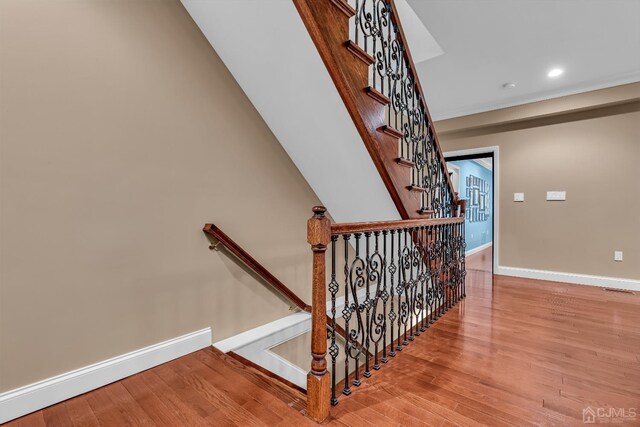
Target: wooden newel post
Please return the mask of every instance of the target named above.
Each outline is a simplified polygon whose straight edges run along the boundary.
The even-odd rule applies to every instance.
[[[311,350],[312,356],[311,369],[307,376],[307,415],[316,421],[322,421],[329,415],[330,403],[330,376],[328,375],[326,358],[327,348],[326,303],[326,286],[325,253],[331,238],[331,225],[329,219],[325,217],[326,208],[322,206],[313,207],[314,216],[307,221],[308,241],[313,252],[312,291],[312,311]]]
[[[459,207],[459,212],[458,216],[463,217],[465,216],[466,204],[466,199],[462,199],[458,201]]]
[[[452,204],[452,206],[453,216],[456,217],[460,216],[458,211],[459,205],[458,192],[454,192],[455,197],[451,204]],[[457,199],[457,203],[456,201]]]

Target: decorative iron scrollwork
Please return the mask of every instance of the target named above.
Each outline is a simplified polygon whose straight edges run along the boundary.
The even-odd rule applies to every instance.
[[[410,186],[425,188],[421,198],[422,210],[434,210],[434,217],[449,217],[452,212],[451,202],[454,198],[448,183],[448,172],[438,149],[433,130],[433,126],[428,115],[425,102],[418,87],[416,71],[412,68],[402,39],[390,3],[386,0],[350,0],[351,5],[355,8],[356,13],[350,24],[350,33],[356,43],[374,58],[374,63],[370,70],[369,78],[371,86],[389,98],[386,117],[387,125],[393,127],[402,134],[398,149],[400,158],[414,162]]]
[[[332,389],[331,402],[335,405],[338,401],[336,394],[336,367],[339,355],[344,354],[344,386],[341,393],[347,395],[366,378],[388,361],[388,356],[393,357],[454,305],[465,295],[464,282],[465,275],[464,254],[464,223],[459,220],[455,223],[426,225],[422,226],[342,235],[344,257],[342,269],[343,278],[337,276],[336,252],[340,236],[331,236],[331,275],[327,285],[331,297],[330,322],[328,326],[328,353],[331,358]],[[337,313],[341,313],[345,334],[342,338],[337,335]],[[342,307],[335,301],[344,298]],[[341,289],[345,292],[343,297],[338,297]]]

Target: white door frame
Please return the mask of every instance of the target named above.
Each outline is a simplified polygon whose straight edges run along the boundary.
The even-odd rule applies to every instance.
[[[493,273],[498,275],[499,265],[499,246],[500,242],[499,235],[499,223],[500,177],[499,146],[490,146],[488,147],[484,147],[444,152],[443,154],[445,158],[470,155],[487,154],[493,153],[494,200],[493,225]]]

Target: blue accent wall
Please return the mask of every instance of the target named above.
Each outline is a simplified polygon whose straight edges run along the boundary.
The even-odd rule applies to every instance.
[[[493,182],[492,171],[484,167],[472,160],[460,160],[447,163],[459,167],[460,172],[459,181],[459,197],[468,200],[467,204],[472,208],[473,207],[470,198],[473,199],[473,192],[476,191],[476,211],[475,222],[473,216],[468,209],[465,221],[465,237],[467,246],[466,251],[471,250],[487,243],[492,242],[493,214]],[[468,177],[476,177],[475,183],[470,186],[471,194],[467,197],[467,187]],[[479,214],[481,203],[485,205],[484,214]],[[479,180],[484,180],[487,184],[478,185]],[[488,195],[481,197],[481,189]]]

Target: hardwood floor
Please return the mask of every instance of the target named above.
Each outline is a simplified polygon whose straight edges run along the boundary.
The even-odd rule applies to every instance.
[[[188,355],[117,382],[13,421],[8,423],[6,427],[29,426],[161,426],[315,426],[301,413],[307,401],[303,394],[274,380],[212,348],[208,348]]]
[[[327,425],[374,426],[449,425],[471,426],[582,425],[582,412],[584,407],[636,409],[636,420],[628,419],[623,425],[640,425],[640,295],[605,291],[600,288],[497,276],[478,270],[469,270],[467,297],[359,387],[332,409]],[[14,426],[239,425],[314,425],[301,414],[304,404],[303,395],[212,349],[206,349],[14,421],[6,426]]]
[[[489,246],[489,247],[482,250],[471,255],[466,256],[465,263],[467,270],[478,270],[488,272],[492,272],[493,246]]]
[[[640,296],[606,291],[601,288],[496,276],[477,270],[469,270],[470,284],[467,298],[417,339],[399,355],[335,408],[334,416],[339,420],[371,419],[381,412],[387,416],[386,425],[450,424],[499,426],[504,425],[582,425],[582,410],[588,406],[634,409],[638,414],[635,420],[627,420],[626,425],[640,425]]]

